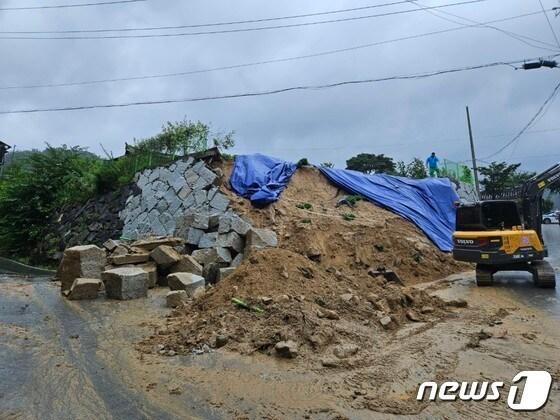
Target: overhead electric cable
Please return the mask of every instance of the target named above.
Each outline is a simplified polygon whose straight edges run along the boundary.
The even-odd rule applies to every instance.
[[[234,94],[174,99],[150,100],[120,103],[74,106],[47,108],[24,109],[0,111],[0,115],[64,111],[84,110],[106,108],[117,108],[135,106],[178,103],[195,102],[251,97],[266,96],[295,91],[314,90],[328,89],[341,86],[367,84],[395,80],[421,79],[440,75],[500,66],[512,66],[512,64],[520,63],[526,60],[517,60],[508,62],[497,62],[430,72],[379,78],[352,80],[341,81],[327,84],[313,85],[302,85],[263,91],[250,92]]]
[[[543,13],[548,23],[549,27],[558,46],[560,49],[560,42],[552,25],[547,13],[541,0],[539,0],[539,3],[541,7]]]
[[[175,77],[219,71],[236,69],[255,66],[293,61],[324,56],[330,55],[362,49],[398,42],[463,30],[468,28],[468,26],[447,29],[380,41],[344,48],[324,51],[305,55],[288,57],[224,66],[202,69],[179,72],[148,75],[143,75],[126,77],[103,79],[81,81],[61,83],[55,83],[24,85],[12,85],[0,86],[0,90],[27,89],[64,87],[110,83],[128,81]],[[494,23],[508,21],[539,14],[542,12],[538,11],[500,19],[487,22],[485,23]],[[474,25],[470,27],[475,27],[479,25]]]
[[[0,11],[8,11],[31,10],[50,9],[73,8],[82,7],[101,6],[122,4],[131,3],[144,2],[148,0],[116,0],[114,1],[98,2],[82,3],[62,5],[33,6],[15,7],[0,7]]]
[[[281,16],[266,18],[219,22],[171,26],[163,26],[136,28],[113,28],[91,29],[67,30],[43,31],[0,31],[1,34],[47,34],[70,33],[92,33],[115,32],[150,31],[157,30],[189,29],[196,28],[225,26],[254,23],[259,23],[283,20],[295,19],[320,16],[358,11],[409,3],[408,0],[401,0],[386,3],[350,8],[302,14]]]
[[[560,82],[555,87],[552,92],[542,105],[539,108],[533,117],[529,121],[514,138],[507,142],[507,143],[494,153],[481,159],[488,159],[493,157],[499,154],[507,148],[518,141],[521,136],[543,115],[549,103],[550,103],[554,100],[560,89]]]
[[[553,44],[507,30],[468,18],[449,12],[441,10],[440,11],[426,10],[426,12],[436,17],[452,23],[464,26],[471,26],[467,24],[441,15],[447,15],[470,23],[479,25],[480,27],[495,30],[504,34],[525,44],[535,48],[545,49],[549,51],[558,51],[558,48]],[[419,7],[425,7],[422,3],[412,0],[407,1]],[[544,46],[536,45],[528,41],[535,42]]]
[[[427,7],[420,9],[410,9],[370,15],[358,16],[317,21],[279,25],[248,28],[228,29],[208,31],[173,33],[143,34],[123,35],[111,35],[91,36],[87,35],[73,36],[47,36],[43,37],[33,36],[0,36],[1,40],[85,40],[108,39],[156,38],[167,37],[177,37],[207,35],[233,33],[250,32],[299,27],[305,27],[326,24],[361,20],[412,13],[424,10],[428,10],[445,8],[465,5],[484,2],[489,0],[469,0],[459,2]]]

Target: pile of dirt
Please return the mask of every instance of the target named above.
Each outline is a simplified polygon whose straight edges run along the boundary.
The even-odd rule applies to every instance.
[[[232,274],[202,296],[184,307],[173,312],[165,329],[159,331],[142,343],[141,349],[148,352],[159,351],[186,354],[205,345],[211,348],[225,346],[229,350],[249,354],[256,351],[271,354],[275,354],[274,347],[278,342],[291,340],[297,344],[299,355],[329,365],[342,365],[350,360],[361,349],[366,349],[370,355],[376,344],[376,335],[385,330],[394,330],[406,322],[437,322],[449,314],[446,304],[438,298],[416,289],[388,281],[382,276],[349,276],[338,270],[327,269],[299,254],[286,249],[266,249],[253,254]],[[340,348],[354,348],[349,356],[330,360],[327,355],[340,353]],[[249,308],[241,308],[233,302],[234,298],[243,301]],[[451,302],[455,306],[461,306],[463,302]],[[359,359],[366,360],[362,351]]]
[[[232,206],[237,212],[250,218],[256,226],[270,228],[277,232],[280,242],[279,246],[305,256],[310,256],[325,268],[334,267],[351,276],[361,276],[371,267],[393,270],[408,285],[430,281],[470,269],[470,265],[455,261],[450,254],[442,252],[412,223],[393,213],[364,200],[356,202],[353,208],[346,205],[336,207],[339,200],[348,194],[329,183],[319,170],[305,167],[297,170],[279,201],[263,209],[254,209],[249,201],[239,197],[229,190]],[[229,179],[232,164],[226,164],[223,169]]]
[[[248,201],[229,193],[235,210],[251,219],[254,225],[275,230],[279,237],[279,248],[253,252],[234,273],[207,291],[205,295],[171,313],[166,327],[139,344],[142,351],[166,354],[185,354],[215,347],[222,347],[245,354],[256,352],[277,354],[276,343],[292,341],[294,353],[290,355],[330,367],[366,364],[375,354],[376,336],[392,331],[409,322],[437,322],[450,315],[450,310],[443,301],[411,286],[418,283],[435,280],[468,269],[468,265],[455,262],[449,255],[441,252],[411,223],[366,201],[359,201],[352,207],[336,205],[344,193],[328,183],[318,170],[310,168],[298,169],[279,201],[264,209],[254,209]],[[399,278],[394,279],[378,274],[384,270],[393,270]],[[234,298],[246,303],[245,309],[233,302]],[[228,176],[231,165],[224,165],[223,170]],[[452,302],[451,306],[462,306],[464,302]]]

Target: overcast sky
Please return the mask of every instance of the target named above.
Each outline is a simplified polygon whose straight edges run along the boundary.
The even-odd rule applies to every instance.
[[[560,81],[560,69],[518,70],[505,66],[439,76],[420,80],[405,80],[216,101],[49,113],[0,115],[0,138],[20,149],[43,148],[45,143],[86,146],[91,151],[102,155],[101,144],[116,155],[123,153],[124,142],[157,134],[164,122],[186,118],[206,122],[216,131],[235,131],[236,153],[263,153],[295,161],[304,156],[314,163],[329,161],[342,168],[349,157],[361,152],[382,153],[406,162],[416,156],[425,159],[432,150],[450,160],[461,161],[470,158],[464,105],[470,106],[478,157],[490,155],[513,137],[529,120]],[[501,28],[548,43],[531,46],[489,28],[470,28],[326,56],[185,76],[72,87],[0,90],[0,110],[58,107],[223,95],[288,87],[425,72],[502,61],[548,56],[560,52],[543,13],[497,24]],[[0,87],[116,78],[188,71],[311,54],[458,27],[424,11],[320,25],[253,32],[143,39],[70,40],[0,40]],[[388,0],[257,1],[148,0],[144,2],[108,6],[0,12],[0,31],[45,31],[185,25],[294,15],[380,4]],[[560,100],[555,101],[541,120],[514,146],[493,159],[522,162],[525,170],[537,170],[560,160]],[[481,22],[540,11],[539,0],[489,0],[478,3],[440,9]],[[413,4],[362,10],[355,12],[230,27],[234,28],[277,25],[375,14],[417,8]],[[0,0],[0,8],[83,3],[87,0]],[[418,3],[430,6],[454,3],[462,0],[423,0]],[[560,17],[549,14],[553,26],[560,37]],[[547,10],[560,5],[557,0],[541,0]]]

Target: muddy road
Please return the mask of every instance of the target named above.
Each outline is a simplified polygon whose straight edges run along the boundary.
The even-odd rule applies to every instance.
[[[284,361],[262,355],[243,357],[223,351],[200,355],[174,357],[141,354],[134,346],[155,329],[164,329],[169,310],[164,307],[165,290],[151,290],[149,299],[123,302],[109,301],[71,302],[61,298],[58,286],[44,279],[0,275],[0,419],[86,419],[275,418],[362,419],[413,416],[417,418],[515,418],[517,414],[508,409],[504,397],[496,402],[420,402],[415,399],[418,383],[425,381],[504,381],[507,389],[514,375],[521,370],[548,370],[556,380],[560,375],[560,331],[557,326],[560,313],[558,291],[534,289],[528,276],[517,273],[499,275],[496,287],[477,289],[471,272],[420,286],[445,299],[466,299],[468,307],[455,309],[449,318],[437,323],[409,323],[395,332],[381,332],[374,363],[363,367],[329,369],[299,361]],[[560,270],[560,226],[551,225],[544,228],[552,263]],[[560,418],[560,389],[555,381],[547,407],[531,416],[537,418]]]

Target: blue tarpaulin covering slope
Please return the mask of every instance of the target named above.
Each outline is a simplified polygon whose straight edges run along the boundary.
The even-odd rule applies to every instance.
[[[296,165],[292,163],[261,154],[254,154],[252,155],[240,155],[235,157],[235,164],[230,179],[230,184],[233,190],[240,196],[250,199],[254,206],[263,206],[278,200],[281,193],[286,187],[291,177],[296,169]]]
[[[453,247],[452,237],[455,227],[455,211],[454,202],[459,199],[449,179],[444,178],[416,180],[380,174],[370,175],[355,171],[338,169],[320,168],[321,172],[334,184],[347,192],[363,196],[369,200],[396,213],[417,225],[435,244],[442,251],[451,251]]]

